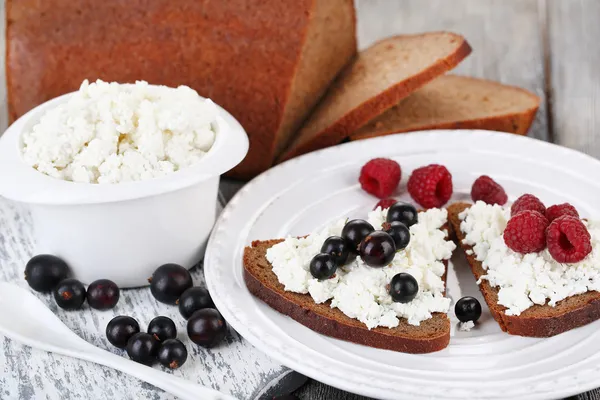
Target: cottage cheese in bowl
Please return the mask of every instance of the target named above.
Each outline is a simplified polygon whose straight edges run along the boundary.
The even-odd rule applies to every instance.
[[[200,97],[197,92],[186,86],[175,88],[151,85],[142,81],[131,84],[108,83],[100,80],[90,84],[87,79],[68,101],[46,111],[32,129],[22,133],[23,158],[28,165],[47,175],[69,181],[91,183],[114,183],[143,180],[163,176],[194,164],[198,161],[211,149],[217,134],[217,107],[211,100]]]

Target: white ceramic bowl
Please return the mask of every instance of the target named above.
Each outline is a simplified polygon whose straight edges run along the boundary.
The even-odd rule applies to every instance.
[[[46,253],[61,257],[69,264],[75,277],[86,283],[103,278],[112,280],[121,288],[147,285],[147,279],[158,266],[167,263],[176,263],[190,268],[201,259],[206,241],[215,222],[219,179],[220,175],[240,163],[248,152],[248,138],[242,126],[227,112],[219,106],[217,119],[218,131],[215,142],[207,154],[194,165],[163,177],[144,181],[114,184],[97,184],[77,183],[51,178],[24,163],[21,151],[21,133],[31,129],[45,111],[67,101],[71,93],[47,102],[33,109],[10,126],[0,139],[0,196],[29,205],[33,219],[37,254]]]

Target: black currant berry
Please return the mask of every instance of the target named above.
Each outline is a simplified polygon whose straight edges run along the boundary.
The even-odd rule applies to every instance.
[[[455,313],[458,319],[462,322],[472,321],[475,322],[480,318],[482,311],[481,305],[479,301],[473,297],[469,296],[465,296],[457,301],[455,307]]]
[[[389,293],[393,300],[393,301],[401,303],[407,303],[413,300],[416,296],[418,292],[418,283],[415,278],[411,275],[407,273],[400,273],[395,275],[392,279],[390,283]]]
[[[356,254],[358,253],[358,248],[363,239],[369,234],[374,231],[373,226],[365,220],[355,219],[347,222],[342,231],[341,236],[348,244],[350,247],[349,251]]]
[[[128,356],[134,361],[143,364],[150,366],[156,362],[157,353],[160,346],[160,342],[150,334],[141,332],[133,335],[128,341],[126,348]]]
[[[394,258],[396,251],[394,240],[388,233],[381,231],[375,231],[366,236],[360,245],[359,254],[361,258],[368,266],[375,267],[382,267],[390,264]]]
[[[119,348],[126,348],[129,339],[135,334],[140,332],[140,327],[138,323],[134,318],[127,316],[117,316],[109,322],[106,328],[106,335],[109,342],[113,345]]]
[[[54,298],[58,306],[67,310],[73,310],[80,309],[85,301],[86,297],[86,290],[83,284],[79,281],[72,278],[61,280],[59,283],[53,290]]]
[[[389,208],[386,220],[391,223],[396,221],[401,222],[408,227],[412,226],[418,222],[418,211],[413,205],[406,203],[401,202],[397,202]]]
[[[120,297],[120,293],[119,289],[115,283],[106,279],[101,279],[93,282],[88,286],[87,293],[87,300],[90,307],[100,310],[106,310],[115,307],[118,302]]]
[[[39,292],[49,292],[61,281],[67,278],[69,271],[68,265],[61,259],[55,256],[46,254],[40,254],[42,255],[37,255],[30,259],[25,268],[25,279],[31,288]]]
[[[164,316],[160,316],[155,318],[149,323],[148,328],[148,333],[154,336],[158,340],[162,342],[168,339],[175,339],[177,336],[177,330],[174,322],[169,318]]]
[[[347,263],[351,252],[347,242],[343,238],[339,236],[331,236],[325,240],[323,244],[321,249],[321,253],[330,254],[333,258],[337,266],[342,266]]]
[[[182,366],[186,362],[188,354],[187,350],[185,346],[180,340],[176,339],[168,339],[161,343],[157,356],[158,361],[164,366],[171,369],[176,369]]]
[[[392,222],[384,224],[384,231],[388,233],[393,239],[396,247],[396,251],[405,249],[408,245],[410,241],[410,231],[408,227],[401,222],[397,221]]]
[[[189,319],[187,325],[187,329],[188,335],[191,341],[203,347],[211,347],[219,343],[225,336],[227,332],[227,326],[226,322],[220,313],[215,309],[207,308],[196,311]]]
[[[180,313],[187,321],[195,311],[206,308],[216,308],[209,293],[205,288],[199,287],[193,287],[186,290],[176,302],[179,308]]]
[[[337,269],[337,266],[332,255],[324,253],[319,253],[313,257],[310,263],[310,271],[312,276],[317,279],[322,280],[331,278],[335,273]]]
[[[176,304],[177,301],[185,291],[193,286],[193,280],[188,270],[181,266],[176,264],[166,264],[159,267],[148,280],[150,283],[151,293],[158,301],[169,304]]]

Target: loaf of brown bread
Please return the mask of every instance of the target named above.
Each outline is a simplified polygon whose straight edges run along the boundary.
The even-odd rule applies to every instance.
[[[315,331],[335,338],[373,347],[409,353],[427,353],[441,350],[448,345],[450,337],[450,322],[446,314],[434,313],[432,318],[421,322],[419,326],[410,325],[402,318],[398,327],[390,328],[378,327],[370,330],[361,322],[345,315],[339,309],[330,307],[330,301],[317,305],[309,295],[285,291],[283,285],[279,281],[266,257],[266,250],[283,240],[254,241],[244,252],[244,280],[250,292],[274,309],[292,318],[302,324]]]
[[[453,68],[471,52],[470,46],[462,36],[447,32],[434,32],[416,35],[402,35],[388,38],[380,41],[358,54],[355,60],[344,69],[328,90],[323,99],[295,137],[290,146],[281,157],[280,161],[318,149],[338,144],[368,122],[395,105],[402,99],[432,80]]]
[[[244,162],[231,173],[233,177],[248,178],[270,167],[277,153],[281,151],[340,70],[356,53],[355,12],[352,0],[181,0],[175,1],[155,0],[102,1],[94,0],[6,0],[7,37],[7,56],[6,61],[9,114],[13,120],[40,103],[62,94],[76,90],[84,79],[126,82],[141,80],[170,86],[187,85],[197,90],[202,96],[209,97],[233,114],[243,125],[250,137],[250,151]]]
[[[518,316],[510,316],[505,314],[506,308],[498,304],[498,289],[491,286],[487,280],[483,280],[479,286],[481,292],[494,318],[498,323],[503,331],[516,335],[535,337],[549,337],[587,324],[600,318],[600,292],[592,291],[569,297],[557,303],[554,307],[547,305],[534,305],[524,311]],[[481,262],[477,261],[474,254],[466,254],[466,250],[472,250],[472,246],[462,243],[465,236],[460,227],[459,214],[471,205],[467,203],[456,203],[448,206],[448,220],[457,238],[459,244],[465,252],[469,264],[476,280],[486,273]]]
[[[351,141],[397,133],[433,129],[483,129],[522,134],[526,134],[532,123],[541,100],[535,95],[523,89],[486,80],[453,75],[444,75],[429,83],[402,100],[396,105],[352,134]]]

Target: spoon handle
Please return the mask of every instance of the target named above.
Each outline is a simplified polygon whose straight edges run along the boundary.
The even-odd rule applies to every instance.
[[[234,400],[234,398],[217,391],[195,383],[189,382],[183,379],[135,362],[101,349],[91,345],[85,352],[76,352],[79,354],[74,355],[67,352],[59,351],[65,355],[72,356],[99,364],[118,370],[160,388],[185,400],[207,399],[208,400]]]

